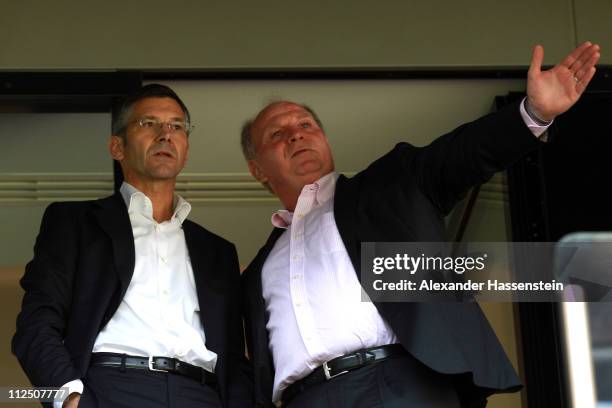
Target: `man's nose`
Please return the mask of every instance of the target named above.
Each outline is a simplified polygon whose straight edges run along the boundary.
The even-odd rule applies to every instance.
[[[288,136],[289,142],[295,142],[295,141],[303,139],[303,137],[304,137],[302,132],[301,129],[296,127],[297,128],[292,128],[289,132],[289,138]]]
[[[171,139],[172,129],[171,131],[170,126],[164,123],[158,129],[157,134],[157,138],[155,138],[159,141],[170,141]]]

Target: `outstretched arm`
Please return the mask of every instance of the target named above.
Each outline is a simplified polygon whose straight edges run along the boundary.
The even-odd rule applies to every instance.
[[[506,168],[525,154],[538,147],[540,143],[521,117],[517,104],[463,125],[451,132],[437,139],[429,145],[419,150],[410,170],[417,178],[422,191],[440,209],[442,214],[446,214],[471,186],[485,182],[495,173]],[[595,66],[600,56],[598,45],[586,42],[572,52],[559,64],[548,70],[542,71],[543,49],[540,45],[534,47],[527,83],[527,101],[531,112],[543,122],[548,122],[566,111],[577,102],[595,73]]]
[[[541,67],[544,56],[544,48],[539,45],[534,46],[531,64],[528,72],[527,85],[527,94],[528,102],[533,112],[542,120],[549,121],[568,110],[580,97],[595,73],[595,65],[600,57],[599,46],[589,42],[585,42],[565,57],[561,63],[546,71],[542,71]]]

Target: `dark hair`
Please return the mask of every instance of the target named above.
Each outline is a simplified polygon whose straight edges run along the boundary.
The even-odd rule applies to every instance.
[[[281,103],[294,103],[289,101],[276,101],[268,104],[261,110],[258,113],[255,117],[247,120],[243,125],[241,131],[241,145],[243,154],[246,160],[250,160],[254,158],[256,154],[255,148],[252,137],[252,125],[259,114],[267,109],[271,106]],[[310,114],[321,129],[324,130],[321,120],[311,107],[304,104],[295,103],[300,106]]]
[[[183,102],[173,90],[167,86],[159,84],[148,84],[126,97],[123,102],[119,112],[113,122],[112,129],[113,136],[114,135],[125,137],[126,132],[132,112],[133,105],[140,100],[148,98],[170,98],[176,101],[184,112],[186,121],[190,123],[190,114],[186,106]]]

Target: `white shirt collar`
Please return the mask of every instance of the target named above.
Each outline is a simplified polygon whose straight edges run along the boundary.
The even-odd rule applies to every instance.
[[[314,192],[315,196],[315,205],[318,206],[323,204],[334,197],[336,182],[339,176],[338,172],[332,171],[311,184],[305,185],[302,189],[300,196]],[[293,217],[293,212],[283,209],[275,212],[271,217],[271,222],[275,227],[287,229],[291,225]]]
[[[139,213],[143,215],[147,218],[153,220],[153,208],[151,200],[143,193],[130,184],[124,181],[120,188],[120,192],[128,208],[128,213]],[[191,210],[191,205],[178,194],[174,194],[174,203],[173,201],[174,212],[171,218],[176,218],[181,225],[189,214]]]

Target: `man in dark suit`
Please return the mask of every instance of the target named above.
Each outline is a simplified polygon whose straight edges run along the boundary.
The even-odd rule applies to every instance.
[[[541,71],[543,48],[536,46],[528,76],[527,95],[523,102],[460,127],[421,149],[403,142],[351,179],[335,174],[332,155],[320,121],[309,107],[285,101],[270,104],[243,127],[241,143],[252,175],[276,194],[286,209],[272,215],[275,228],[267,242],[244,273],[245,306],[247,345],[254,365],[256,404],[264,407],[276,401],[290,407],[482,407],[491,393],[518,391],[521,383],[477,304],[361,302],[360,267],[360,242],[425,241],[444,241],[444,218],[469,187],[485,181],[540,144],[539,139],[553,119],[574,104],[593,76],[600,48],[586,42],[549,71]]]
[[[177,176],[186,163],[189,146],[190,117],[186,106],[170,88],[162,85],[147,85],[126,99],[115,123],[109,145],[111,156],[120,162],[125,181],[118,192],[109,197],[93,201],[53,203],[46,210],[35,246],[33,259],[27,266],[21,284],[25,292],[12,347],[33,386],[67,387],[71,395],[64,401],[55,401],[55,407],[188,407],[250,406],[252,394],[244,348],[239,292],[239,271],[236,251],[233,245],[186,218],[192,207],[174,192]]]

